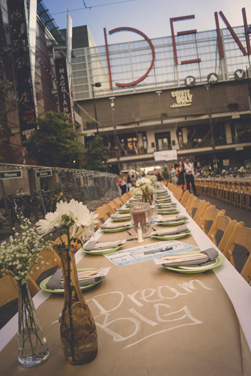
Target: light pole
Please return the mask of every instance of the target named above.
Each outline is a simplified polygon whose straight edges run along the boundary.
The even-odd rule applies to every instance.
[[[114,119],[115,102],[114,104],[115,97],[111,97],[109,98],[111,102],[110,105],[111,105],[112,117],[112,123],[114,130],[114,146],[117,160],[118,158],[119,160],[118,155],[118,149],[117,134],[116,127]]]
[[[100,87],[102,86],[100,82],[95,82],[97,83],[91,84],[92,88],[93,106],[94,104],[94,112],[96,123],[97,130],[97,134],[99,134],[99,130],[98,123],[97,114],[96,105],[95,98],[94,87]]]

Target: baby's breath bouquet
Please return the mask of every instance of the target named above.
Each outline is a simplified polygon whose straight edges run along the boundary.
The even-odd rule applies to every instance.
[[[7,273],[11,275],[17,282],[20,287],[25,284],[29,278],[29,273],[32,274],[31,269],[33,265],[37,263],[42,258],[39,254],[44,248],[47,244],[47,242],[38,232],[33,226],[32,228],[29,220],[24,217],[20,226],[21,231],[14,234],[14,236],[10,236],[9,241],[3,241],[0,245],[0,270],[3,275]]]
[[[49,356],[49,351],[46,340],[36,314],[27,283],[32,266],[38,262],[41,258],[40,253],[47,244],[47,241],[39,235],[36,229],[32,227],[28,219],[23,218],[20,228],[20,232],[17,232],[6,241],[0,243],[0,270],[2,275],[9,274],[16,280],[19,288],[18,313],[18,360],[21,365],[25,367],[32,367],[40,364],[46,361]]]

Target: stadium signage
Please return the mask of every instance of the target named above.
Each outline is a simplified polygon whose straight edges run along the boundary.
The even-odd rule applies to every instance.
[[[219,54],[221,60],[225,57],[219,23],[219,16],[220,16],[230,33],[232,37],[238,46],[244,56],[251,55],[251,51],[249,35],[249,29],[247,21],[246,12],[245,8],[242,8],[242,12],[245,38],[246,42],[246,48],[245,48],[233,29],[225,16],[222,11],[214,13],[217,35],[218,44],[219,48]],[[194,59],[179,61],[177,49],[176,45],[176,41],[177,37],[197,33],[197,29],[181,31],[175,36],[174,26],[175,22],[182,21],[186,21],[195,18],[194,14],[180,17],[170,18],[170,25],[171,29],[172,43],[174,58],[174,62],[176,66],[180,64],[183,65],[187,64],[200,63],[201,59],[198,57]],[[134,86],[143,81],[148,75],[152,69],[154,65],[155,59],[155,52],[154,47],[151,41],[144,33],[139,30],[133,28],[127,27],[118,27],[120,28],[113,29],[109,31],[109,35],[119,32],[127,31],[135,33],[142,36],[148,44],[151,51],[152,59],[149,67],[146,71],[146,73],[136,80],[126,83],[115,83],[115,86],[120,87],[129,87]],[[113,89],[113,84],[110,60],[109,53],[109,46],[107,40],[107,35],[106,28],[104,28],[104,33],[106,53],[108,71],[109,75],[110,89]],[[195,84],[195,80],[190,81],[192,76],[190,76],[185,79],[186,86],[192,86]]]

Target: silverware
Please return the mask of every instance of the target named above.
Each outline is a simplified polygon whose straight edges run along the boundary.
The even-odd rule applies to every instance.
[[[136,237],[132,237],[134,238],[127,239],[127,241],[131,241],[139,239]],[[143,234],[143,239],[147,239],[152,237],[150,236],[144,236]]]

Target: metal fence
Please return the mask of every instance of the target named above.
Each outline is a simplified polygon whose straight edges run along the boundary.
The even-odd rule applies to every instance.
[[[35,166],[31,165],[16,165],[0,163],[0,239],[11,233],[13,227],[17,227],[20,223],[20,218],[23,216],[28,218],[34,223],[41,218],[43,218],[47,212],[54,211],[57,203],[61,200],[70,201],[72,198],[82,202],[92,211],[104,203],[108,202],[119,195],[117,183],[118,176],[114,174],[103,172],[85,170]]]

